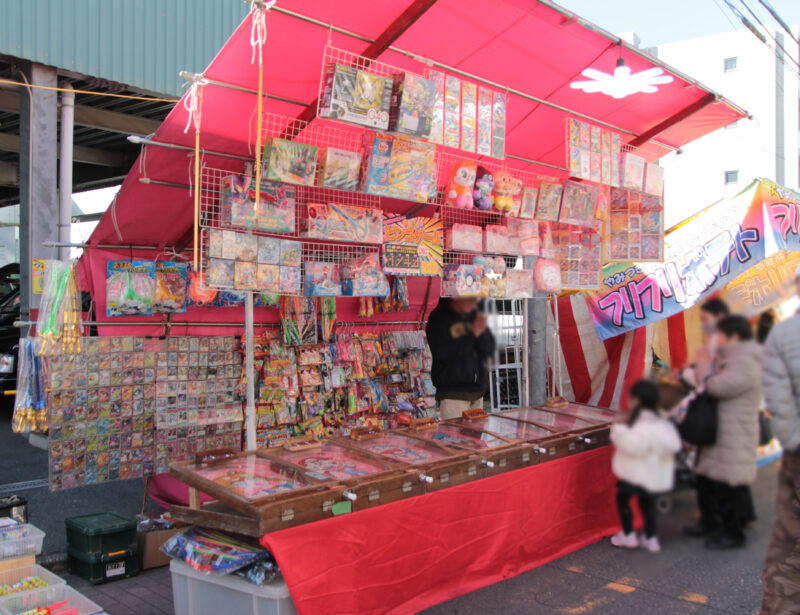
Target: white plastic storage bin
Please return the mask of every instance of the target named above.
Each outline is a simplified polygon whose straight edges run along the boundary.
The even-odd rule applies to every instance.
[[[16,526],[11,526],[0,529],[0,559],[14,558],[29,555],[37,555],[41,553],[45,533],[34,526],[30,524],[21,524]]]
[[[286,584],[279,580],[263,586],[256,585],[235,575],[216,576],[199,573],[182,561],[172,560],[170,564],[175,615],[218,615],[222,613],[234,613],[238,615],[296,615],[297,613]]]
[[[76,615],[99,615],[105,611],[101,607],[67,585],[56,585],[20,594],[16,594],[0,598],[0,615],[19,615],[38,607],[45,607],[67,600],[65,608],[77,609]]]
[[[4,586],[9,586],[18,582],[27,577],[39,577],[45,582],[47,587],[66,584],[65,580],[46,569],[38,565],[29,565],[5,571],[0,571],[0,597],[14,595],[18,595],[44,588],[35,588],[27,590],[14,592],[13,594],[3,594]]]

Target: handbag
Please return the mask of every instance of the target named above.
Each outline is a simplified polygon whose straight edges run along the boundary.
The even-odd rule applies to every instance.
[[[773,435],[771,423],[771,419],[763,409],[759,413],[759,446],[767,446],[773,440]]]
[[[679,424],[678,429],[683,440],[691,444],[699,446],[706,446],[715,444],[717,435],[718,421],[718,404],[716,398],[704,391],[695,396],[689,403],[684,420]]]

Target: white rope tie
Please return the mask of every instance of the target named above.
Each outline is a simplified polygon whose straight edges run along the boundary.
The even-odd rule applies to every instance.
[[[257,52],[258,56],[258,65],[262,66],[262,49],[267,40],[266,17],[266,12],[272,8],[275,4],[276,0],[271,0],[267,3],[262,0],[251,0],[251,12],[252,18],[250,42],[252,50],[251,61],[252,65],[255,61]]]
[[[193,124],[196,133],[200,131],[202,109],[202,91],[201,86],[207,85],[208,81],[201,74],[196,74],[192,76],[190,89],[188,94],[183,101],[183,105],[188,113],[187,122],[183,133],[187,133]]]

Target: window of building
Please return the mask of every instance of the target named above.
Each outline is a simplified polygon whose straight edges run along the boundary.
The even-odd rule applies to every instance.
[[[736,183],[738,182],[738,170],[731,171],[725,171],[724,176],[724,182],[726,185]]]
[[[724,58],[724,71],[726,72],[733,71],[737,69],[737,62],[738,58],[736,57]]]

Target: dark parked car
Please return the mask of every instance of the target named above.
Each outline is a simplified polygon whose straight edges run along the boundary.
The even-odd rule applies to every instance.
[[[20,319],[20,263],[10,263],[0,268],[0,391],[16,389],[17,367],[17,357],[20,329],[14,326],[14,322]]]

